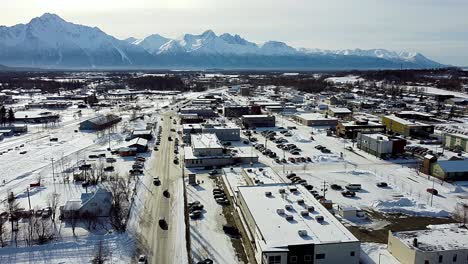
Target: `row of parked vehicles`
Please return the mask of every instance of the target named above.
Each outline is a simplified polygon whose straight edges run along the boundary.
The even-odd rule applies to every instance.
[[[158,129],[155,145],[153,149],[154,151],[158,151],[159,149],[158,150],[161,141],[162,129],[161,125]]]
[[[203,214],[204,205],[199,202],[201,201],[196,201],[188,203],[189,215],[190,218],[195,220],[201,218]]]
[[[213,194],[213,196],[217,203],[221,205],[229,205],[229,201],[224,191],[224,190],[218,188],[214,188],[212,192]]]
[[[145,165],[146,158],[138,156],[134,158],[136,159],[135,160],[133,166],[132,164],[132,169],[130,170],[129,171],[131,175],[136,175],[143,174],[143,170]]]
[[[331,154],[331,149],[330,151],[327,147],[320,145],[318,145],[314,147],[315,149],[319,150],[323,153],[329,154],[330,152]]]

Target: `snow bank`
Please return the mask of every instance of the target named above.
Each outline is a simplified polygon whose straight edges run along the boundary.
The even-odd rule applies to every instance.
[[[426,204],[421,203],[417,203],[415,200],[407,198],[397,198],[397,199],[386,201],[379,200],[374,202],[371,206],[382,212],[393,213],[400,213],[410,215],[422,216],[437,217],[449,217],[449,212],[435,208],[427,206]]]

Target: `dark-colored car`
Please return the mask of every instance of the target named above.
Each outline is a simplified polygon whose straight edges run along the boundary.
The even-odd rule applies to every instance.
[[[158,177],[154,177],[153,180],[153,184],[156,186],[160,186],[161,184],[161,182],[159,178]]]
[[[379,182],[375,185],[378,187],[384,188],[389,186],[388,185],[386,182]]]
[[[228,225],[223,225],[223,231],[228,235],[234,237],[240,237],[240,233],[238,229],[236,227]]]
[[[164,219],[166,218],[160,218],[158,222],[159,225],[163,230],[167,230],[168,228],[168,224],[166,220]]]
[[[170,196],[170,194],[168,190],[167,189],[163,191],[163,196],[167,198],[171,197]]]
[[[342,187],[340,185],[336,184],[331,184],[330,187],[331,189],[336,190],[342,190]]]
[[[356,195],[356,193],[352,191],[346,190],[348,191],[345,191],[341,192],[342,195],[346,197],[355,197]]]
[[[434,195],[438,195],[438,191],[436,189],[432,188],[429,188],[425,190],[428,191],[426,192],[433,194]]]

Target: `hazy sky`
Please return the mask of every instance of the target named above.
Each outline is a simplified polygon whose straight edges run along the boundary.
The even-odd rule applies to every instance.
[[[283,41],[296,47],[331,49],[358,48],[384,48],[394,50],[403,50],[418,51],[439,62],[457,65],[468,65],[468,0],[275,0],[0,0],[0,24],[9,26],[19,23],[27,23],[32,18],[47,12],[54,13],[71,22],[98,27],[104,31],[119,38],[134,37],[140,38],[150,34],[157,33],[169,37],[177,37],[184,33],[200,33],[207,29],[213,29],[217,34],[226,32],[239,34],[249,40],[260,42],[271,40]]]

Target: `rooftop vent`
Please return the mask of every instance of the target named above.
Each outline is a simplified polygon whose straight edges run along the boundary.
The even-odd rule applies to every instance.
[[[285,209],[289,211],[293,209],[294,208],[290,205],[285,205]]]
[[[272,196],[272,193],[270,191],[266,191],[268,192],[265,192],[265,196],[270,197]]]
[[[280,208],[279,208],[275,211],[280,215],[284,215],[285,213],[284,209]]]
[[[307,206],[307,210],[310,212],[314,212],[315,209],[314,206]]]
[[[303,205],[304,204],[304,200],[302,199],[298,199],[297,202],[298,204]]]
[[[299,236],[304,237],[308,235],[307,230],[298,230],[298,232]]]
[[[279,192],[280,194],[285,193],[285,189],[279,189]]]
[[[320,222],[324,221],[324,217],[320,215],[316,215],[318,216],[315,216],[315,220],[319,222]]]
[[[292,215],[286,215],[286,217],[285,217],[287,221],[293,221],[294,220],[294,216]]]
[[[309,215],[309,211],[305,210],[304,210],[299,213],[303,216],[308,216]]]
[[[289,191],[292,193],[297,192],[297,188],[295,187],[289,187]]]

